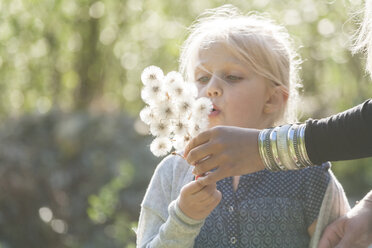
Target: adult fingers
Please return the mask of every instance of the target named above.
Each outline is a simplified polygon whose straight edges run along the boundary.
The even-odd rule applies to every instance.
[[[190,151],[196,147],[209,141],[209,140],[211,136],[211,131],[209,130],[205,130],[207,131],[202,132],[192,139],[186,146],[184,152],[184,156],[186,159]]]
[[[338,234],[337,229],[337,225],[341,223],[341,222],[336,221],[327,227],[323,233],[321,240],[319,242],[318,248],[332,248],[336,246],[340,242],[342,237]]]
[[[202,175],[207,172],[212,171],[210,170],[215,169],[219,168],[220,164],[224,164],[225,162],[225,161],[221,156],[217,155],[219,153],[211,155],[208,159],[201,160],[203,161],[198,161],[193,170],[193,174],[198,175]]]
[[[363,245],[365,246],[361,246],[360,244],[355,244],[356,241],[354,236],[352,234],[348,234],[348,232],[346,232],[344,236],[339,243],[335,248],[347,248],[351,247],[356,248],[362,248],[367,246]]]
[[[192,150],[188,152],[188,156],[186,157],[185,157],[188,163],[192,165],[195,165],[207,159],[207,157],[211,155],[213,150],[213,145],[209,142],[201,144],[197,147],[193,148]]]
[[[326,238],[322,238],[319,242],[318,248],[332,248],[335,246],[332,246],[331,242]]]

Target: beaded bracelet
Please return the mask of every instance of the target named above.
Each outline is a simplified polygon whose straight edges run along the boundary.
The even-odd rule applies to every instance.
[[[260,131],[258,140],[259,146],[259,152],[262,160],[266,168],[271,171],[302,169],[313,165],[308,156],[305,145],[305,133],[306,125],[304,124],[298,125],[296,124],[280,126],[280,127],[265,129]]]

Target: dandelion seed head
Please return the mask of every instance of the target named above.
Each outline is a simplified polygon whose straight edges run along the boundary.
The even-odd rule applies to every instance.
[[[170,128],[168,123],[163,122],[159,121],[161,122],[152,122],[150,125],[150,131],[152,135],[159,137],[166,137],[170,135]]]
[[[170,119],[174,118],[176,113],[176,109],[172,103],[171,101],[163,101],[159,102],[155,112],[158,117],[159,115],[159,119],[163,120],[166,119]]]
[[[203,131],[204,131],[208,128],[209,122],[207,117],[203,118],[191,118],[189,122],[190,122],[189,129],[189,131],[188,131],[191,136],[194,137],[196,136]]]
[[[188,126],[187,122],[182,120],[181,118],[180,120],[179,120],[174,123],[172,132],[173,132],[175,136],[183,136],[187,134],[188,132]]]
[[[141,110],[140,114],[140,118],[145,124],[150,125],[151,123],[155,118],[153,109],[152,109],[148,106],[147,106]]]
[[[155,81],[150,84],[146,85],[142,90],[141,93],[141,97],[146,104],[153,105],[157,103],[155,102],[161,101],[166,97],[165,94],[162,89],[162,85],[161,82],[155,82]]]
[[[161,85],[159,84],[155,84],[153,85],[152,85],[148,87],[150,92],[155,95],[159,95],[162,91]]]
[[[164,78],[164,74],[162,70],[159,67],[155,66],[152,65],[144,69],[141,75],[141,80],[144,85],[146,85],[150,84],[154,82],[161,82]]]
[[[176,82],[169,86],[169,93],[171,97],[175,99],[179,99],[185,97],[185,93],[184,84]]]
[[[150,146],[150,149],[153,154],[158,157],[161,156],[163,156],[170,152],[170,151],[172,148],[172,142],[168,139],[170,138],[162,137],[158,137],[153,140]]]
[[[165,76],[164,81],[166,85],[171,85],[175,83],[181,83],[181,85],[184,81],[182,76],[179,72],[175,71],[172,71],[170,72]]]
[[[173,140],[172,144],[174,148],[177,152],[182,151],[183,151],[185,147],[191,139],[192,138],[188,135],[185,135],[181,136],[175,136]]]
[[[190,131],[190,135],[192,135],[194,137],[198,135],[201,131],[201,129],[198,123],[192,123],[190,126],[189,133]]]
[[[180,114],[184,116],[184,115],[188,115],[191,111],[193,106],[193,101],[191,99],[183,98],[185,99],[180,99],[177,103],[177,110]]]
[[[211,111],[213,109],[213,105],[210,99],[205,97],[201,97],[195,101],[194,107],[194,111],[193,112],[197,118],[204,116],[208,116],[208,115]]]

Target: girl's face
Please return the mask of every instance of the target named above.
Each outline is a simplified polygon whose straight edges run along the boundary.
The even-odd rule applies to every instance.
[[[269,98],[269,87],[265,78],[255,73],[248,67],[236,58],[226,47],[223,43],[216,42],[212,44],[207,48],[200,50],[195,70],[195,79],[199,94],[199,97],[209,97],[215,106],[209,117],[209,127],[221,125],[255,128],[266,128],[270,125],[266,111],[266,104]]]

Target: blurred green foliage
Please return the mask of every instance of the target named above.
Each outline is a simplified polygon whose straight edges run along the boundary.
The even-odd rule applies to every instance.
[[[147,146],[150,140],[136,134],[134,127],[134,120],[122,114],[91,114],[84,112],[65,113],[58,111],[52,111],[42,115],[25,115],[14,120],[8,120],[1,125],[0,132],[0,241],[4,247],[122,247],[133,245],[135,241],[133,228],[139,213],[139,204],[144,194],[145,187],[157,161],[151,156]]]
[[[187,35],[187,28],[204,9],[216,7],[226,3],[232,3],[244,12],[253,11],[267,12],[272,18],[286,26],[299,48],[298,52],[303,59],[302,70],[303,87],[301,108],[303,112],[301,119],[323,117],[349,108],[372,96],[372,85],[364,69],[364,60],[362,56],[352,56],[348,49],[351,42],[351,36],[357,29],[356,20],[362,10],[363,0],[292,0],[280,1],[258,0],[241,1],[203,0],[184,1],[178,0],[127,0],[123,1],[61,0],[2,0],[0,5],[0,116],[2,123],[0,134],[0,247],[134,247],[134,232],[130,229],[135,227],[139,211],[139,204],[157,161],[148,151],[149,137],[142,136],[146,130],[136,116],[143,105],[140,98],[140,75],[144,67],[154,64],[168,71],[177,69],[179,49]],[[372,159],[338,162],[332,167],[351,199],[361,198],[372,186]]]

